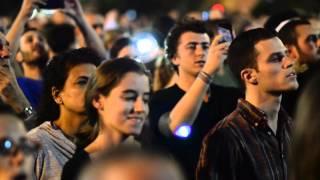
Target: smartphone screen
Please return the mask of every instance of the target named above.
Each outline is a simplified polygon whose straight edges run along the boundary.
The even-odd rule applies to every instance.
[[[220,26],[218,26],[217,29],[218,34],[221,34],[223,36],[219,43],[228,42],[230,42],[231,43],[233,39],[233,38],[231,30]]]
[[[64,8],[64,0],[48,0],[45,6],[40,6],[41,9],[53,9]]]

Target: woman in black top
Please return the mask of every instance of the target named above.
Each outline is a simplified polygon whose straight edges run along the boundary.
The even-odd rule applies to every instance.
[[[83,149],[78,151],[70,161],[66,164],[62,175],[62,179],[76,179],[78,174],[83,166],[85,164],[89,161],[96,159],[101,153],[119,145],[131,136],[139,135],[149,111],[148,103],[150,94],[150,84],[147,71],[142,65],[131,59],[127,58],[121,58],[106,62],[99,66],[94,77],[90,80],[86,94],[86,107],[88,111],[89,120],[94,126],[94,130],[92,134],[93,140],[90,144]]]

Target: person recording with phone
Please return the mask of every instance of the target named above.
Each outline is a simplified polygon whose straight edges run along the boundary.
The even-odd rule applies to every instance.
[[[212,83],[212,78],[218,71],[228,49],[228,43],[217,43],[221,40],[222,36],[217,34],[211,42],[209,34],[212,34],[207,30],[203,21],[191,19],[185,19],[175,25],[167,35],[165,43],[165,48],[166,56],[170,61],[178,75],[176,84],[168,88],[158,91],[151,96],[150,109],[150,127],[154,135],[154,142],[166,151],[170,153],[178,162],[186,174],[188,179],[195,179],[195,170],[200,150],[202,139],[212,125],[213,126],[224,116],[231,112],[235,106],[237,98],[242,95],[236,89],[232,88],[225,88]]]

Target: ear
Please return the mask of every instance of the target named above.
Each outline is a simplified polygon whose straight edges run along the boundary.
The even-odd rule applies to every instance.
[[[286,45],[287,48],[289,53],[289,57],[295,60],[298,60],[300,56],[299,57],[299,53],[297,47],[294,45]]]
[[[22,63],[23,61],[23,57],[21,52],[19,50],[16,55],[16,61],[19,61],[17,62]]]
[[[52,87],[51,90],[51,94],[55,102],[60,105],[61,104],[63,104],[63,100],[61,96],[60,95],[60,89],[59,91],[56,87]]]
[[[251,68],[247,68],[245,69],[244,69],[240,72],[241,78],[245,83],[245,84],[249,84],[256,85],[258,84],[257,77],[257,71],[255,69]]]
[[[178,55],[177,54],[173,56],[171,60],[174,65],[178,66],[180,63],[180,59]]]
[[[104,97],[100,95],[98,96],[94,98],[93,97],[92,103],[93,107],[94,107],[98,110],[99,110],[103,111],[104,109],[104,107],[102,101]]]

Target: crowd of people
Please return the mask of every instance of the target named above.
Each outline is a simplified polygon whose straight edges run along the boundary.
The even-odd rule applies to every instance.
[[[105,17],[91,10],[85,10],[79,0],[64,1],[64,8],[55,11],[50,16],[41,14],[33,15],[35,11],[46,5],[46,0],[23,0],[19,13],[7,29],[3,26],[0,35],[0,180],[34,179],[39,180],[85,180],[89,179],[108,180],[264,180],[315,180],[320,178],[320,143],[318,139],[320,124],[319,104],[320,62],[320,17],[289,10],[270,15],[263,23],[252,22],[239,29],[231,28],[241,26],[221,9],[212,9],[213,16],[205,20],[194,14],[189,14],[179,17],[167,15],[149,20],[141,17],[135,20],[127,15],[120,16],[117,10],[110,10]],[[148,29],[158,44],[153,48],[152,41],[139,41],[135,35]]]

